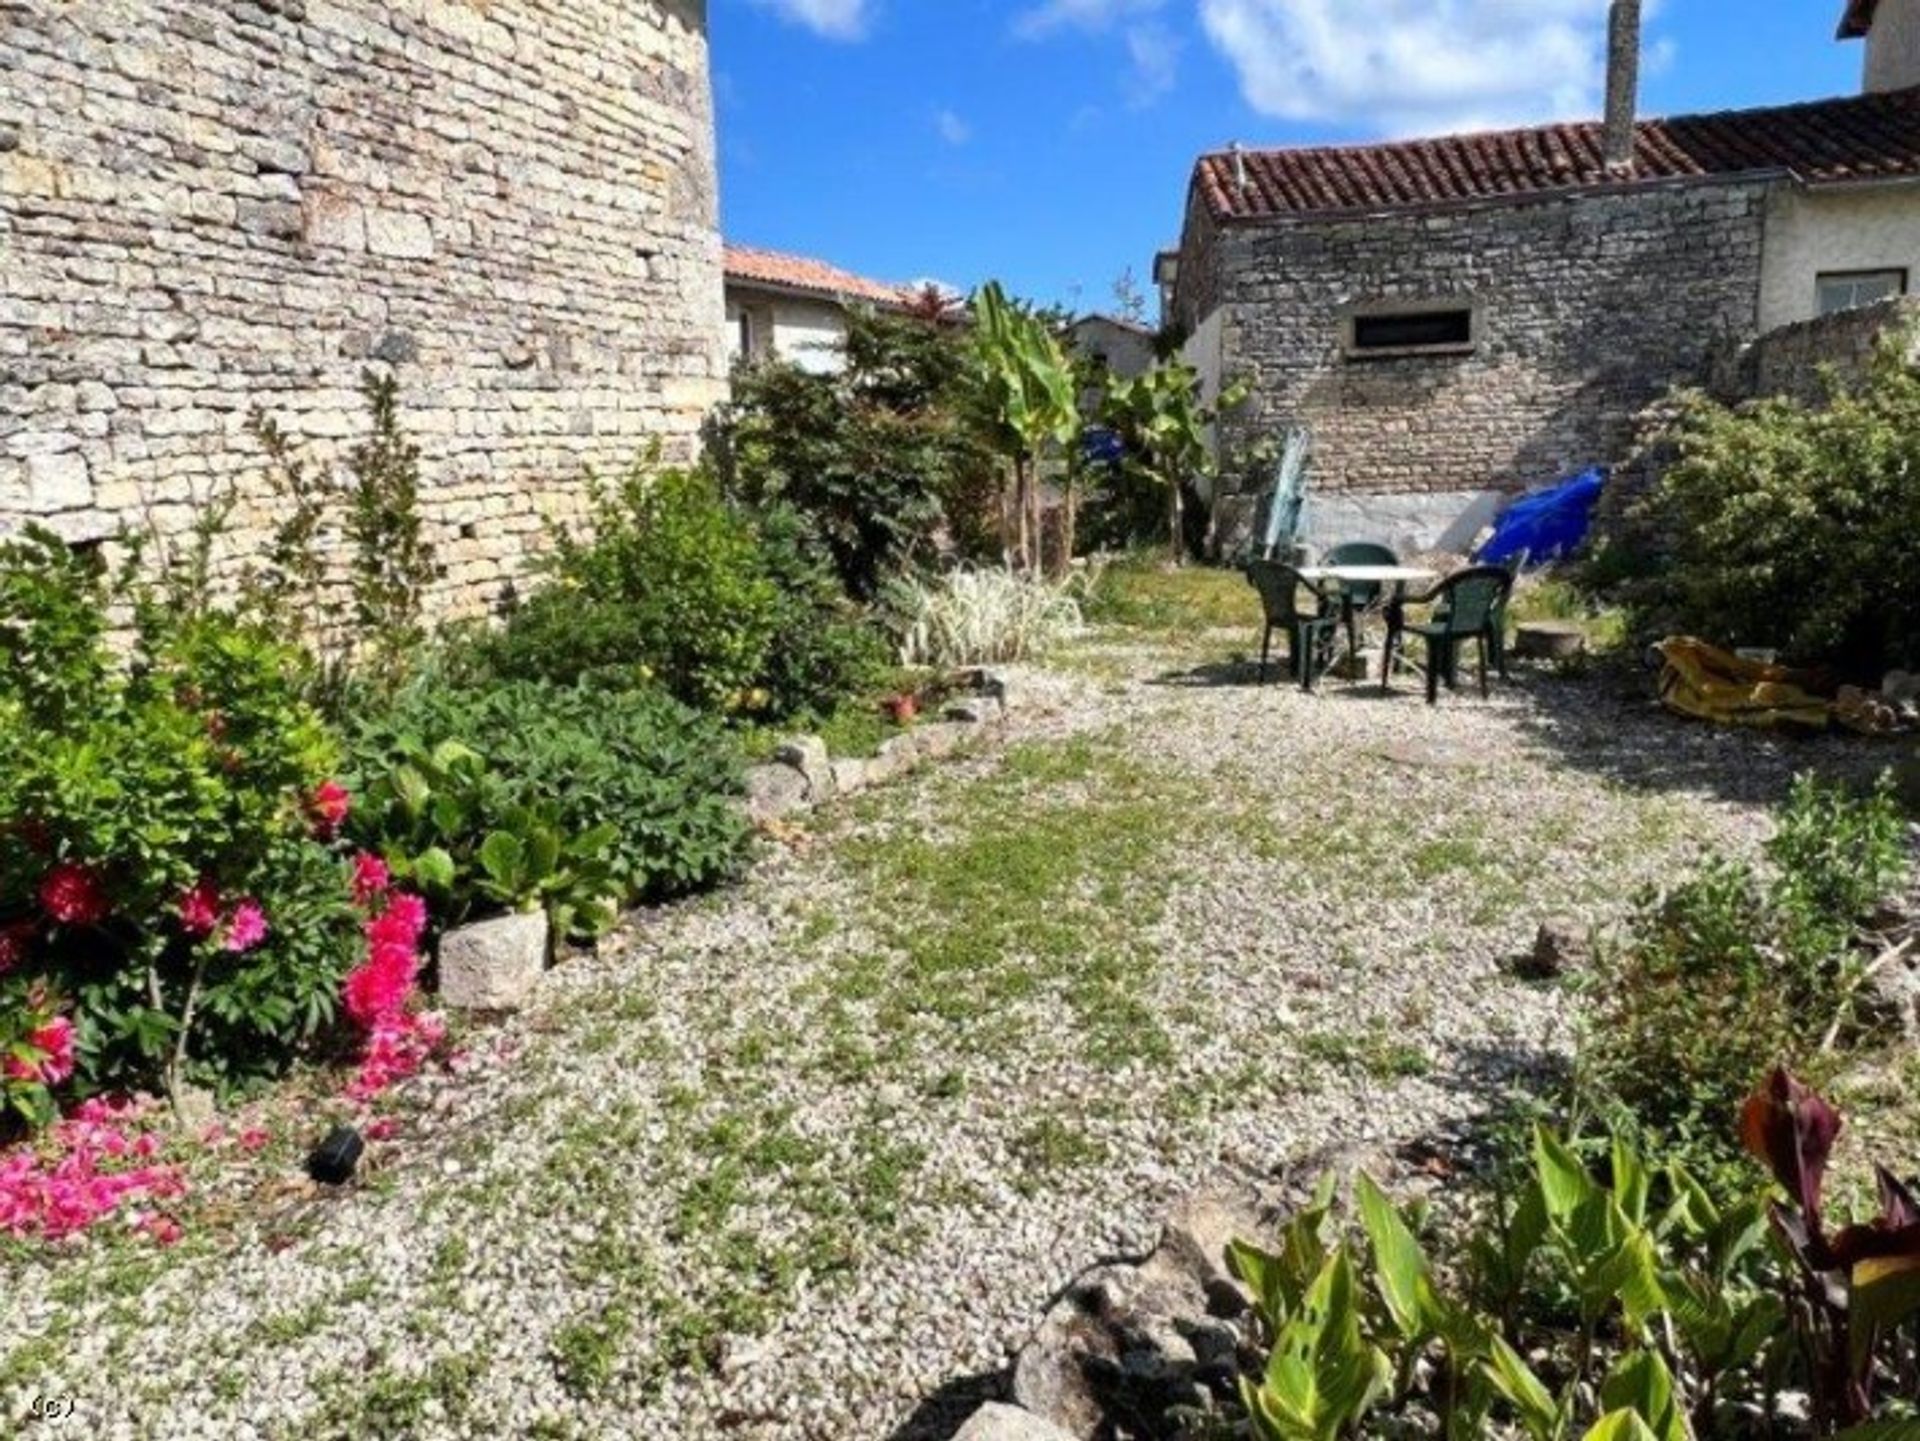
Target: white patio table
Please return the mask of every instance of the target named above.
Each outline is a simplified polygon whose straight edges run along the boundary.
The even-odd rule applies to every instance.
[[[1439,572],[1422,567],[1370,564],[1335,564],[1337,565],[1299,567],[1297,573],[1312,585],[1328,580],[1337,584],[1380,585],[1394,588],[1387,602],[1389,613],[1397,614],[1406,599],[1406,589],[1411,586],[1426,586],[1440,579]],[[1353,652],[1350,642],[1347,648],[1351,660]],[[1344,639],[1340,632],[1336,631],[1336,639]]]

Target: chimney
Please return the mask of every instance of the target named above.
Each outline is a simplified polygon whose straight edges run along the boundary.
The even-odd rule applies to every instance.
[[[1243,144],[1236,140],[1229,147],[1233,164],[1234,184],[1238,193],[1244,195],[1247,188],[1247,176]]]
[[[1631,175],[1634,169],[1635,126],[1637,111],[1641,29],[1641,0],[1612,0],[1609,22],[1605,127],[1605,160],[1608,172],[1623,177]]]

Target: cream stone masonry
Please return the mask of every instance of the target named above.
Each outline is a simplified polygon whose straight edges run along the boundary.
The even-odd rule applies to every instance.
[[[261,489],[263,458],[244,426],[250,407],[263,407],[298,441],[342,449],[365,431],[356,381],[366,366],[391,366],[401,379],[406,423],[423,449],[425,511],[446,575],[433,600],[444,615],[494,604],[541,544],[542,516],[578,514],[584,467],[618,468],[660,437],[672,455],[691,453],[703,413],[725,393],[721,269],[705,0],[30,0],[0,0],[0,532],[38,519],[76,540],[104,537],[131,520],[178,532],[215,486],[236,485],[240,547],[256,546],[272,519]]]

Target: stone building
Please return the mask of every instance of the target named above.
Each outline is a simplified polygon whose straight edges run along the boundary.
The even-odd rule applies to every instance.
[[[841,370],[849,311],[861,306],[903,310],[912,298],[912,288],[868,279],[818,260],[729,243],[725,249],[725,312],[728,355],[733,358],[777,358],[821,374]]]
[[[238,495],[236,550],[256,545],[271,517],[245,416],[257,405],[318,454],[350,444],[366,423],[355,387],[365,366],[391,366],[401,379],[406,423],[424,451],[425,516],[447,574],[434,601],[443,613],[479,609],[495,599],[540,542],[542,516],[577,512],[583,467],[618,468],[659,437],[671,452],[689,453],[702,415],[726,390],[705,0],[6,0],[0,9],[0,532],[38,520],[83,543],[132,522],[176,532],[223,486]]]
[[[1910,43],[1920,0],[1854,0],[1842,32],[1869,36],[1868,91],[1860,96],[1731,113],[1635,121],[1630,74],[1608,120],[1373,145],[1222,152],[1201,157],[1193,173],[1181,245],[1156,267],[1174,322],[1190,333],[1186,353],[1212,383],[1237,375],[1252,383],[1253,401],[1228,422],[1228,445],[1304,422],[1314,433],[1310,541],[1373,537],[1411,548],[1464,545],[1509,495],[1626,452],[1635,415],[1672,385],[1706,380],[1717,358],[1773,328],[1905,292],[1920,251],[1920,48]]]

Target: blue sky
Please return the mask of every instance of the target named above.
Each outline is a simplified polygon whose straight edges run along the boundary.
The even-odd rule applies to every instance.
[[[1364,139],[1597,114],[1607,0],[712,0],[710,15],[726,234],[735,241],[810,254],[887,281],[935,277],[965,288],[998,276],[1019,293],[1084,309],[1111,309],[1113,281],[1130,265],[1145,290],[1153,251],[1175,240],[1194,156],[1234,140],[1261,145]],[[1843,0],[1655,0],[1648,7],[1643,113],[1677,113],[1851,93],[1858,89],[1860,45],[1833,40]]]

